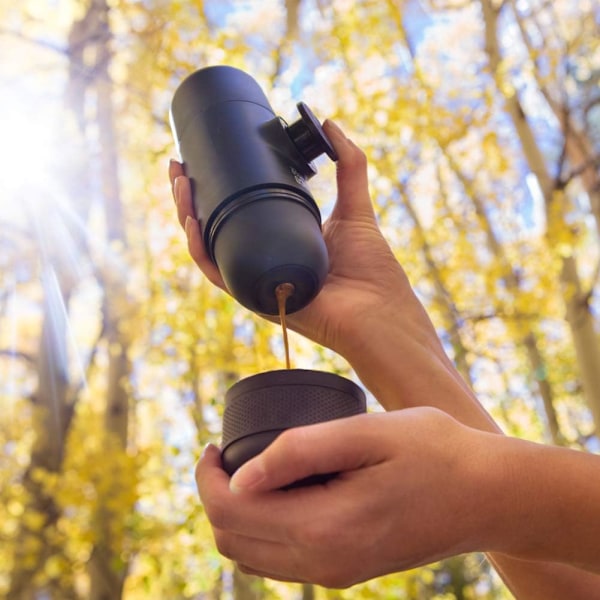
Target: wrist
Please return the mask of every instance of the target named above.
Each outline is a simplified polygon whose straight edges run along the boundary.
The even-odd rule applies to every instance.
[[[430,357],[447,359],[436,332],[424,309],[412,292],[394,296],[394,302],[385,302],[344,321],[336,338],[336,351],[346,358],[355,369],[367,372],[384,368],[393,369],[402,359],[403,363],[412,358],[410,352],[417,349],[422,350]]]
[[[523,560],[558,562],[600,573],[600,563],[597,552],[597,541],[600,537],[600,521],[597,516],[600,503],[600,489],[597,484],[597,475],[600,464],[600,457],[585,452],[544,445],[509,437],[502,437],[494,447],[496,503],[495,510],[498,521],[497,530],[490,529],[487,549]]]
[[[471,460],[469,464],[470,470],[467,479],[472,485],[471,491],[476,499],[476,505],[470,508],[478,517],[470,534],[471,546],[470,551],[487,552],[505,552],[519,527],[515,512],[516,507],[519,503],[519,492],[515,489],[518,485],[518,474],[514,470],[525,467],[522,462],[513,460],[513,443],[518,440],[486,431],[472,430],[476,440]]]
[[[447,516],[444,520],[444,526],[440,527],[441,540],[445,539],[448,544],[446,548],[448,556],[474,552],[487,552],[502,546],[507,508],[505,501],[505,483],[502,476],[498,476],[496,445],[504,436],[487,432],[450,421],[439,434],[443,441],[439,442],[441,455],[438,461],[447,463],[446,470],[452,477],[445,482],[443,496],[444,510]],[[438,510],[442,509],[438,499]]]
[[[345,324],[338,348],[334,348],[348,361],[362,382],[386,410],[392,410],[422,406],[430,406],[443,410],[464,424],[479,429],[497,434],[500,430],[482,406],[445,353],[434,328],[423,308],[416,298],[412,297],[399,305],[381,307],[379,311],[370,313],[359,320],[354,320]]]
[[[598,522],[597,516],[585,514],[587,505],[600,506],[600,499],[583,500],[587,496],[581,485],[563,480],[575,469],[554,464],[547,454],[558,453],[587,462],[596,457],[573,451],[544,446],[508,437],[498,436],[488,443],[490,458],[485,475],[488,499],[481,499],[482,507],[490,517],[481,524],[481,535],[476,547],[486,552],[488,559],[516,598],[536,600],[557,600],[595,597],[600,584],[600,567],[593,562],[600,533],[591,531]],[[587,550],[585,536],[564,519],[568,514],[586,529],[588,535]],[[568,505],[561,489],[566,487],[569,495],[578,497],[574,507]],[[567,554],[562,549],[565,537],[580,553],[578,557],[572,550]],[[559,506],[558,512],[548,514],[546,506],[548,501]],[[594,476],[590,473],[586,480],[596,487]]]

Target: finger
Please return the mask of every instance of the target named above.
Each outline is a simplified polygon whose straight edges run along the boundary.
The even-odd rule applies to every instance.
[[[380,462],[385,456],[384,448],[380,441],[380,434],[374,426],[378,415],[361,415],[288,430],[283,433],[259,455],[246,463],[236,471],[230,481],[230,490],[236,494],[243,492],[260,492],[279,489],[312,475],[336,473],[353,470]]]
[[[303,583],[310,583],[305,579],[297,577],[293,578],[288,576],[284,576],[271,572],[258,570],[252,568],[247,565],[241,563],[237,563],[238,569],[244,573],[249,575],[276,580],[284,582]]]
[[[184,175],[183,165],[174,159],[170,159],[169,164],[168,173],[170,182],[173,189],[175,179],[179,176]]]
[[[203,451],[202,455],[196,465],[195,473],[195,477],[200,497],[202,501],[204,500],[203,493],[204,490],[213,491],[227,490],[229,483],[229,477],[223,469],[220,450],[214,444],[207,444]]]
[[[339,126],[330,120],[326,120],[323,126],[325,132],[332,143],[339,157],[337,164],[337,176],[338,198],[331,216],[332,219],[347,219],[362,218],[375,219],[374,213],[368,187],[367,159],[365,153],[347,138]]]
[[[231,510],[231,495],[229,489],[229,476],[223,468],[220,450],[212,444],[207,444],[195,468],[195,477],[197,488],[201,503],[217,534],[217,530],[229,528],[227,515]]]
[[[216,265],[212,262],[205,249],[199,222],[191,216],[187,216],[184,226],[187,239],[188,251],[193,260],[211,283],[225,291],[229,291]]]
[[[225,557],[236,562],[245,573],[274,579],[299,582],[303,580],[299,574],[300,563],[296,551],[291,545],[254,538],[219,530],[214,530],[215,541],[218,551]]]
[[[316,506],[328,506],[322,498],[323,491],[322,486],[314,486],[313,491],[306,488],[294,496],[284,491],[278,491],[265,494],[247,494],[243,497],[232,493],[229,488],[229,478],[222,467],[219,449],[209,444],[197,464],[195,476],[200,498],[207,516],[214,530],[216,543],[220,545],[223,553],[232,555],[233,550],[229,550],[225,532],[229,535],[235,534],[262,541],[287,544],[291,543],[295,532],[305,528],[306,522],[308,495],[312,498]]]
[[[277,543],[271,543],[241,536],[226,536],[225,547],[225,552],[232,551],[233,559],[244,572],[281,581],[304,583],[310,582],[325,587],[344,587],[353,582],[352,578],[357,576],[356,568],[338,556],[332,555],[336,544],[329,540],[321,542],[316,546],[300,544],[296,545],[285,545]]]
[[[207,253],[205,247],[199,222],[195,218],[190,181],[186,176],[178,175],[175,179],[173,185],[178,218],[180,223],[184,229],[186,234],[189,254],[204,274],[213,284],[226,291],[226,286],[217,267],[210,258]]]
[[[180,225],[184,228],[187,217],[195,218],[195,212],[193,204],[191,186],[189,178],[182,175],[180,175],[175,178],[173,185],[173,191],[177,210],[177,214]]]

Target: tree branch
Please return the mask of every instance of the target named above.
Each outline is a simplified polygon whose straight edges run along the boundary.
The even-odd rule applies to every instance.
[[[597,284],[600,280],[600,260],[597,261],[590,283],[589,290],[582,296],[582,302],[589,304],[590,300],[593,295]]]
[[[38,46],[45,49],[49,49],[64,56],[67,56],[67,50],[65,47],[40,38],[35,38],[24,35],[22,32],[10,29],[4,27],[0,27],[0,36],[12,37],[17,39],[30,45]]]
[[[3,356],[11,358],[15,358],[20,359],[28,363],[33,366],[35,365],[36,361],[35,357],[28,353],[20,351],[15,349],[7,348],[0,348],[0,356]]]

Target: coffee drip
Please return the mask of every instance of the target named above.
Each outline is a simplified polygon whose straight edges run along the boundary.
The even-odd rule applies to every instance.
[[[283,283],[276,286],[275,293],[277,300],[278,308],[283,338],[285,354],[286,368],[291,369],[290,355],[286,319],[286,308],[287,300],[293,295],[295,288],[293,284],[289,283]]]

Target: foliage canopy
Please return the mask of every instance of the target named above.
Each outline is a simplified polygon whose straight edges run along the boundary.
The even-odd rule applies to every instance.
[[[0,109],[5,116],[0,154],[5,173],[0,184],[0,464],[0,593],[13,600],[43,593],[52,598],[295,598],[509,598],[509,594],[481,556],[465,556],[417,570],[381,578],[342,592],[248,580],[217,554],[193,484],[193,466],[203,444],[219,440],[224,389],[241,376],[282,366],[282,346],[277,328],[248,313],[203,279],[189,258],[170,198],[165,165],[175,151],[168,123],[169,101],[178,83],[194,69],[225,63],[248,71],[261,83],[277,113],[292,120],[295,102],[305,100],[318,116],[336,118],[369,155],[372,192],[381,226],[435,322],[449,354],[489,410],[509,434],[597,452],[600,421],[600,348],[597,335],[600,213],[600,6],[596,0],[477,0],[326,0],[206,1],[68,0],[58,2],[0,0],[0,52],[16,59],[2,61]],[[351,374],[347,365],[331,352],[292,337],[296,365]],[[312,188],[326,216],[335,198],[333,167],[323,161]]]

